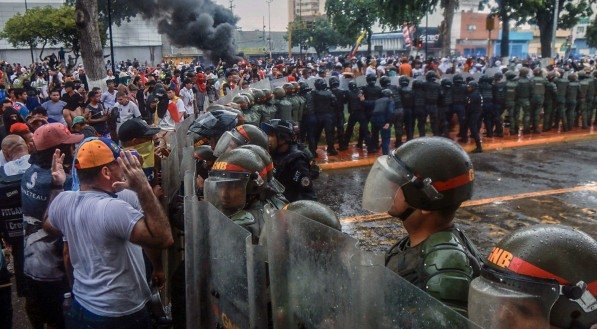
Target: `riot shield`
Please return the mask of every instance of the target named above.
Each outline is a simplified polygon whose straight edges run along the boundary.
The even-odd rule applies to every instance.
[[[167,207],[176,195],[180,187],[180,163],[178,142],[176,133],[170,134],[170,141],[169,146],[171,151],[168,157],[161,159],[161,185],[163,189],[165,197],[165,206]]]
[[[271,83],[269,79],[267,78],[266,78],[251,84],[251,88],[260,89],[272,89]]]
[[[289,82],[286,80],[288,79],[284,77],[282,78],[275,79],[270,81],[271,83],[271,88],[272,90],[277,87],[282,87],[285,83]]]
[[[185,197],[185,204],[185,225],[186,230],[185,241],[186,270],[187,278],[187,328],[267,328],[267,312],[265,254],[260,246],[254,246],[249,232],[232,221],[209,203],[192,197]]]
[[[367,85],[366,78],[366,76],[359,76],[355,78],[355,82],[356,81],[358,87],[362,87]]]
[[[476,326],[457,313],[414,286],[384,266],[383,257],[358,249],[356,240],[340,232],[291,212],[282,210],[275,213],[274,218],[266,221],[268,240],[267,248],[274,328],[476,328]]]

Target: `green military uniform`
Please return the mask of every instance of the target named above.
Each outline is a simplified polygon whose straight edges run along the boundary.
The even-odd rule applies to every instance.
[[[468,294],[468,287],[473,278],[479,275],[481,265],[478,252],[461,231],[456,228],[438,232],[430,236],[426,240],[414,247],[410,247],[410,240],[408,236],[402,239],[390,249],[386,256],[386,266],[408,281],[459,312],[466,315]]]
[[[250,106],[249,98],[245,95],[238,95],[233,98],[232,102],[238,104],[243,115],[245,123],[255,125],[259,125],[261,121],[261,114],[251,107]]]
[[[263,92],[265,95],[265,99],[266,99],[263,105],[262,112],[262,122],[268,122],[276,116],[277,109],[274,103],[272,91],[264,89]]]
[[[519,124],[522,119],[525,124],[525,130],[523,130],[523,133],[527,133],[530,131],[528,130],[530,122],[529,120],[531,113],[531,101],[533,94],[533,84],[531,80],[527,78],[528,69],[524,67],[520,69],[518,83],[516,89],[516,111],[515,116],[510,120],[513,120],[513,126],[511,125],[511,132],[513,128],[516,135],[519,130]]]
[[[265,120],[265,115],[264,117],[265,109],[265,104],[264,106],[266,99],[265,94],[260,90],[253,90],[253,95],[255,99],[255,104],[252,106],[252,110],[256,111],[260,116],[260,120],[259,124]]]
[[[545,99],[545,95],[548,83],[547,79],[542,76],[542,72],[540,68],[535,68],[537,69],[533,70],[534,76],[531,80],[533,90],[532,94],[530,111],[528,113],[524,113],[524,117],[523,119],[524,125],[523,132],[529,133],[532,128],[534,133],[540,133],[539,126],[539,121],[540,113],[544,105]]]
[[[582,117],[582,128],[584,129],[588,128],[589,121],[588,120],[589,106],[588,100],[589,89],[593,90],[592,82],[587,76],[584,71],[580,71],[578,74],[580,82],[579,97],[579,101],[577,105],[576,115],[575,118],[576,126],[578,126],[578,122],[580,117]],[[591,101],[592,104],[592,98]]]
[[[291,102],[287,100],[285,90],[281,87],[277,87],[274,89],[274,93],[275,99],[274,104],[276,108],[276,113],[275,118],[290,121],[292,120],[292,114],[293,106]]]
[[[274,210],[279,210],[284,208],[288,202],[283,197],[273,196],[265,200],[256,200],[242,210],[230,216],[230,219],[238,225],[243,227],[252,233],[253,241],[256,245],[258,241],[262,240],[265,232],[265,214],[269,209]]]
[[[287,83],[283,85],[283,87],[286,93],[286,100],[290,102],[292,106],[292,111],[291,118],[292,116],[292,121],[297,122],[299,121],[300,117],[298,117],[300,110],[300,102],[296,96],[294,92],[294,87],[291,83]]]
[[[510,71],[506,73],[507,82],[506,80],[506,97],[504,105],[505,105],[505,110],[508,115],[509,119],[510,127],[510,135],[518,135],[518,128],[514,129],[514,118],[518,116],[518,113],[516,107],[516,95],[517,81],[515,80],[516,76],[514,72]]]
[[[567,132],[568,128],[568,122],[566,114],[567,104],[567,92],[569,84],[569,80],[564,75],[564,70],[559,71],[560,77],[555,80],[557,90],[557,94],[556,98],[557,102],[557,120],[554,120],[554,125],[556,129],[559,122],[561,119],[562,125],[562,130]]]
[[[575,120],[575,113],[577,106],[579,98],[580,88],[580,84],[577,80],[577,74],[573,73],[568,76],[570,82],[567,89],[566,98],[566,114],[565,112],[567,122],[567,126],[565,131],[569,131],[573,128]]]
[[[554,81],[555,77],[555,72],[549,72],[547,82],[545,93],[544,108],[543,127],[543,131],[550,131],[554,123],[554,118],[555,114],[554,111],[554,107],[558,108],[557,107],[557,87]]]
[[[299,104],[298,111],[295,113],[293,113],[293,119],[295,119],[296,118],[295,122],[298,123],[302,120],[303,115],[306,105],[306,98],[302,96],[299,94],[300,90],[300,87],[298,83],[294,82],[291,84],[294,86],[294,90],[295,94],[294,95]]]
[[[597,109],[597,69],[595,69],[594,74],[593,72],[594,77],[592,77],[593,90],[592,95],[593,97],[593,101],[589,110],[588,120],[588,124],[591,125],[591,124],[596,125],[593,121],[595,117],[595,112]]]

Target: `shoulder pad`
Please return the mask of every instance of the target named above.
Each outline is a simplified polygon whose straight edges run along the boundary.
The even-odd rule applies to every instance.
[[[241,226],[245,226],[250,225],[256,223],[256,219],[252,213],[249,211],[243,210],[236,213],[230,217],[231,220],[237,224]]]
[[[474,276],[474,272],[473,265],[462,242],[453,233],[448,231],[444,231],[432,235],[424,242],[421,249],[423,261],[423,269],[427,277],[425,288],[430,294],[438,299],[456,302],[466,302],[468,297],[468,287]]]

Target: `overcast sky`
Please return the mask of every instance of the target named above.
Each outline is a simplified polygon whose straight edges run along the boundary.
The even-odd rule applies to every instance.
[[[265,17],[265,22],[266,30],[268,30],[268,6],[266,0],[233,0],[233,11],[236,16],[240,17],[240,20],[237,24],[244,30],[253,30],[257,29],[261,30],[263,27],[263,20]],[[273,0],[271,4],[271,31],[285,31],[288,24],[288,0]],[[215,0],[215,2],[229,8],[230,0]]]

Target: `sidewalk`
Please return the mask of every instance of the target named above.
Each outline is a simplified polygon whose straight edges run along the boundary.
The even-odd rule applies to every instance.
[[[502,138],[494,138],[482,137],[482,143],[484,152],[509,148],[515,148],[527,146],[568,142],[580,140],[597,139],[597,133],[594,126],[589,129],[584,130],[577,128],[570,132],[563,133],[556,131],[552,131],[544,133],[515,136],[506,135]],[[318,156],[317,161],[322,170],[330,170],[369,166],[373,164],[377,156],[381,155],[381,150],[375,154],[368,154],[366,149],[357,149],[352,142],[347,151],[342,151],[336,156],[328,156],[325,151],[325,147],[320,146],[317,151]],[[470,138],[468,144],[460,144],[467,152],[471,152],[475,147],[474,141]],[[456,132],[451,132],[452,139],[456,141]],[[394,146],[394,139],[392,139],[390,146]]]

